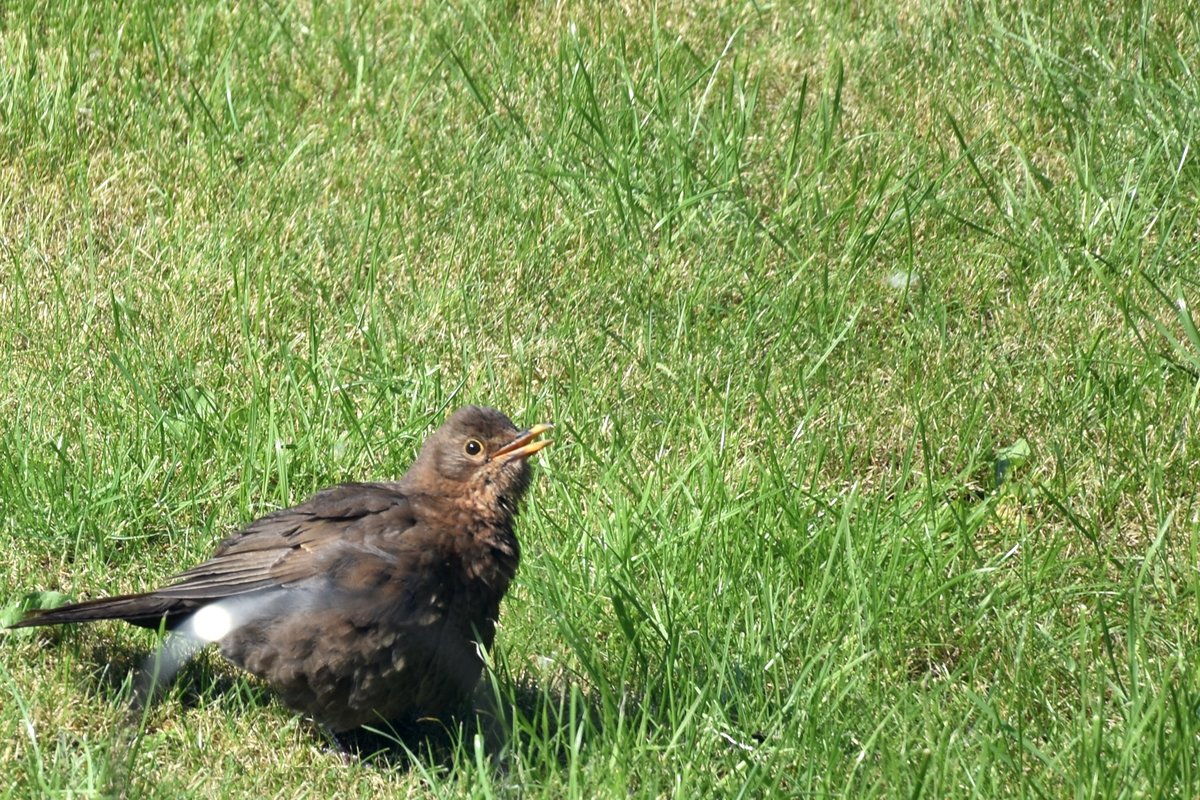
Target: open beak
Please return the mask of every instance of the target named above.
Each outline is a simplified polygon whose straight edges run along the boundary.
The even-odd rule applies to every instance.
[[[553,428],[551,423],[541,423],[534,426],[519,435],[510,442],[491,454],[491,460],[498,460],[504,462],[531,456],[553,442],[549,440],[534,441],[537,437]]]

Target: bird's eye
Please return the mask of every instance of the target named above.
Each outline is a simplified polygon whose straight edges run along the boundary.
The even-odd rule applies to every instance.
[[[464,448],[464,450],[467,455],[473,457],[478,455],[482,452],[483,448],[482,444],[476,439],[467,439]]]

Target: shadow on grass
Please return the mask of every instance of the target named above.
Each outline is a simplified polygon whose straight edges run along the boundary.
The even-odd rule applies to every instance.
[[[411,770],[415,759],[423,767],[451,768],[462,761],[475,759],[480,753],[499,771],[505,771],[514,757],[536,753],[538,761],[566,766],[570,748],[577,735],[595,734],[600,730],[603,716],[598,705],[577,691],[542,686],[527,677],[490,684],[485,676],[469,705],[451,719],[426,719],[365,728],[333,737],[339,748],[351,758],[387,769]]]
[[[541,757],[565,766],[569,744],[581,730],[599,731],[603,716],[597,704],[569,686],[545,687],[527,676],[485,677],[459,712],[448,718],[395,721],[336,734],[310,720],[307,725],[313,738],[324,742],[347,763],[359,763],[390,771],[406,772],[452,768],[457,763],[476,760],[478,747],[492,766],[503,773],[513,753],[536,750]],[[175,673],[159,681],[150,671],[155,653],[136,648],[97,642],[80,657],[103,668],[97,673],[96,693],[108,702],[127,706],[131,750],[136,750],[135,739],[156,729],[154,707],[169,696],[184,709],[198,708],[219,699],[236,699],[228,704],[231,712],[252,713],[277,700],[269,688],[256,678],[229,665],[210,647],[180,665]]]

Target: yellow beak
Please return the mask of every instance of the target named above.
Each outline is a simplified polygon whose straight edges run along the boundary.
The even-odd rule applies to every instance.
[[[537,437],[553,428],[552,423],[539,423],[519,435],[513,440],[491,454],[491,460],[501,460],[505,462],[515,459],[524,458],[531,456],[552,443],[551,440],[534,441]]]

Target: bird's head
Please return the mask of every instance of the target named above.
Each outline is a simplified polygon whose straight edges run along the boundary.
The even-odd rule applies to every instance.
[[[409,475],[426,490],[438,487],[438,494],[450,494],[472,499],[475,503],[493,506],[507,515],[515,514],[517,505],[530,483],[530,466],[526,460],[552,442],[537,438],[554,426],[544,422],[521,432],[506,415],[494,409],[476,406],[466,406],[456,411],[425,443]]]

